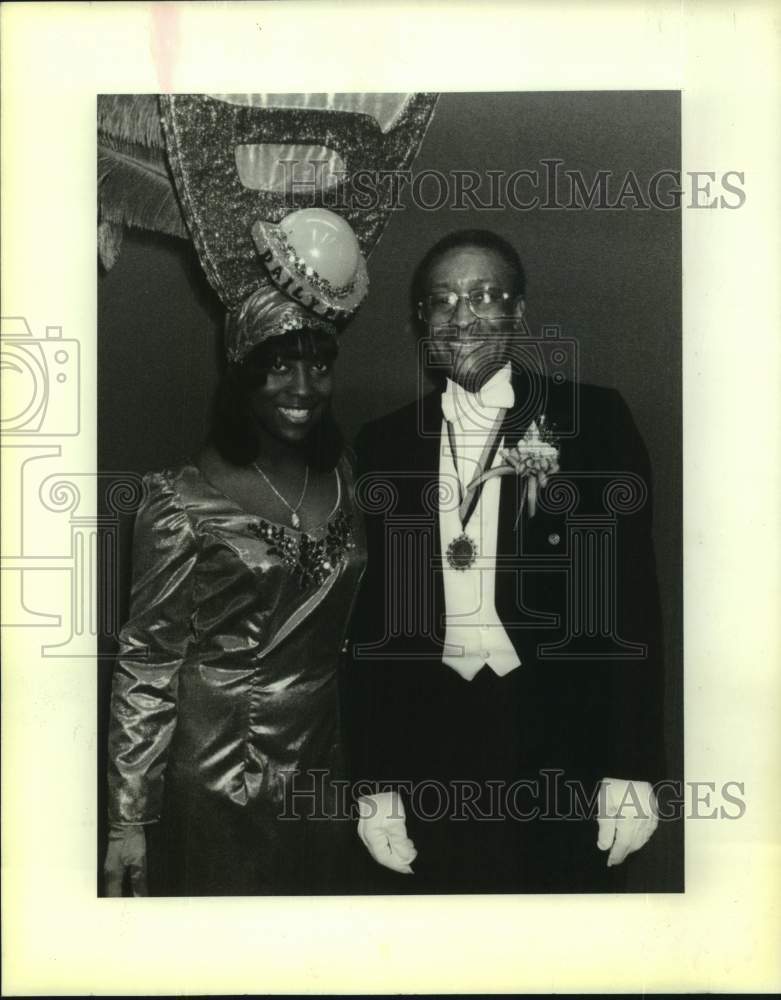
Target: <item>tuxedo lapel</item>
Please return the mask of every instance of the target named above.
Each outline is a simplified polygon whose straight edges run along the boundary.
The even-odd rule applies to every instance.
[[[431,562],[430,567],[433,635],[428,637],[438,644],[444,639],[444,586],[441,568],[442,553],[439,526],[439,470],[442,426],[441,393],[436,390],[419,399],[414,415],[415,426],[411,435],[402,435],[399,443],[403,449],[397,458],[396,467],[404,473],[398,481],[400,511],[418,521],[429,521],[431,533]]]
[[[429,474],[429,480],[426,488],[433,514],[433,562],[434,570],[433,593],[433,619],[435,634],[444,640],[445,618],[445,600],[443,575],[441,569],[442,551],[439,524],[439,514],[440,510],[439,497],[440,492],[439,469],[442,442],[441,437],[442,429],[441,392],[435,391],[425,398],[421,414],[422,418],[421,422],[425,432],[425,446],[423,450],[423,458]]]
[[[414,407],[410,407],[405,417],[405,423],[394,443],[396,448],[394,463],[397,468],[417,474],[436,473],[438,469],[438,460],[442,414],[439,393],[433,392],[419,399]]]
[[[514,448],[525,434],[542,407],[537,405],[540,398],[539,388],[525,371],[513,372],[513,388],[515,396],[515,404],[507,412],[501,434],[504,440],[504,448]],[[521,529],[522,521],[519,516],[523,491],[521,477],[517,475],[503,475],[501,479],[500,501],[497,540],[497,553],[508,556],[517,555],[519,549],[515,533]]]
[[[415,406],[410,408],[404,424],[398,428],[396,440],[392,442],[392,459],[387,467],[392,471],[399,500],[393,514],[421,517],[428,513],[438,513],[438,500],[435,487],[438,481],[440,438],[442,417],[438,393],[432,393],[418,400]]]

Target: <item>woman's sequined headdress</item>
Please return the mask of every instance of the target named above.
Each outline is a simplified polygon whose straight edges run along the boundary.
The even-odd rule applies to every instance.
[[[231,314],[261,286],[273,287],[302,322],[309,314],[322,329],[351,315],[367,292],[368,280],[365,260],[384,231],[394,206],[391,198],[381,198],[367,208],[355,178],[388,176],[411,167],[432,117],[437,95],[424,93],[255,94],[165,95],[156,100],[148,95],[104,95],[99,98],[99,248],[104,267],[111,267],[120,252],[123,226],[134,225],[182,236],[189,234],[210,284]]]
[[[282,336],[295,330],[316,330],[335,336],[338,330],[335,325],[288,298],[273,285],[267,284],[249,295],[240,306],[228,313],[225,330],[225,346],[228,360],[233,363],[241,362],[253,348],[272,337]]]

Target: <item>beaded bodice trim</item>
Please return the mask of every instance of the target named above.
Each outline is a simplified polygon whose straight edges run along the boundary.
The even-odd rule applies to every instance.
[[[340,509],[327,523],[324,534],[320,537],[305,533],[291,532],[280,525],[260,519],[249,526],[249,530],[268,544],[270,554],[278,556],[294,574],[302,590],[311,584],[320,585],[345,560],[348,551],[355,548],[352,529],[352,516]]]

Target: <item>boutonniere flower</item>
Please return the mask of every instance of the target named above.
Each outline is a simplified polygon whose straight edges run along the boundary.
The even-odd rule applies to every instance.
[[[515,474],[524,479],[524,491],[521,503],[521,511],[527,502],[530,518],[535,514],[538,491],[545,487],[550,476],[559,471],[559,448],[555,435],[546,425],[546,419],[544,414],[532,422],[524,435],[514,447],[499,449],[503,463],[482,474],[472,486],[497,476]]]

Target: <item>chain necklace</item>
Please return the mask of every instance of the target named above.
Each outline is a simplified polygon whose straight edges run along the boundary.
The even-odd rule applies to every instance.
[[[465,489],[461,481],[457,459],[455,434],[453,424],[446,420],[451,457],[458,487],[459,502],[458,513],[462,528],[461,534],[452,540],[448,546],[446,554],[449,565],[455,570],[466,571],[476,562],[478,550],[475,540],[466,534],[467,526],[474,511],[483,488],[482,482],[474,488],[471,484]],[[499,434],[506,412],[506,408],[500,408],[490,429],[477,465],[477,469],[472,479],[473,483],[491,465],[499,442]]]
[[[298,529],[300,525],[300,518],[298,512],[301,507],[308,487],[309,469],[306,465],[303,489],[297,504],[293,507],[286,499],[276,488],[269,478],[256,462],[252,462],[253,466],[274,493],[288,509],[291,513],[291,523],[294,529]]]

